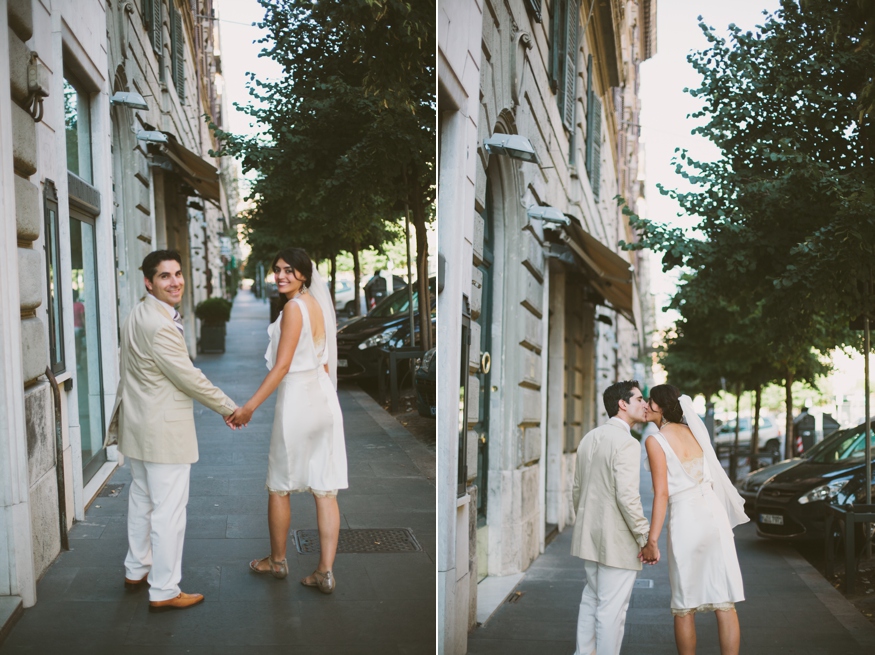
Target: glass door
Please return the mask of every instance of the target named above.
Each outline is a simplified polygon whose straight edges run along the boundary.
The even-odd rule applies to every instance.
[[[93,221],[71,211],[70,231],[71,240],[73,315],[75,342],[76,376],[74,383],[77,392],[82,455],[83,479],[86,484],[107,459],[103,446],[104,436],[103,388],[100,343],[97,279],[96,239]]]

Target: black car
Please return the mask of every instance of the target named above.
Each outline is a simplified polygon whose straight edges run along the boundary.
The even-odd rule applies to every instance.
[[[765,537],[789,539],[824,539],[826,508],[829,503],[844,505],[865,502],[865,423],[856,427],[836,432],[817,445],[796,464],[776,474],[762,485],[756,497],[755,516],[758,534]],[[875,446],[875,428],[870,438]]]
[[[377,377],[379,373],[380,348],[397,348],[410,345],[408,291],[406,288],[393,292],[365,316],[354,318],[338,329],[337,336],[338,352],[338,377],[342,379]],[[430,278],[432,322],[435,323],[436,289],[435,278]],[[419,326],[419,314],[417,310],[414,315],[414,329],[418,342]],[[413,292],[413,309],[418,309],[418,290]]]
[[[749,473],[741,482],[738,486],[739,493],[744,500],[745,504],[744,508],[745,512],[752,520],[756,520],[756,500],[761,487],[772,478],[787,469],[797,465],[804,460],[798,457],[792,459],[784,460]]]
[[[436,418],[436,380],[437,372],[436,349],[433,348],[425,352],[414,376],[414,385],[416,396],[417,409],[420,415],[427,418]]]

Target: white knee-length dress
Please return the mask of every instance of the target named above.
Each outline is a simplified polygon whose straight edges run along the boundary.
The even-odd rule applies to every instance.
[[[734,603],[744,600],[743,584],[731,526],[726,511],[713,490],[713,479],[706,460],[702,456],[682,463],[661,432],[647,437],[656,439],[665,452],[669,493],[667,524],[668,559],[672,613],[680,616],[693,612],[734,608]]]
[[[329,360],[324,338],[318,345],[314,342],[308,307],[302,299],[295,298],[290,301],[298,304],[303,318],[302,331],[288,372],[278,386],[274,421],[272,429],[266,487],[273,493],[283,494],[309,491],[318,496],[335,495],[337,490],[348,488],[347,463],[342,416],[337,393],[324,366]],[[268,329],[270,342],[265,356],[269,370],[274,367],[281,333],[282,313]]]

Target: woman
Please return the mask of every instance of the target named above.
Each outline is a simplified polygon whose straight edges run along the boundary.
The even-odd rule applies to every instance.
[[[272,265],[278,289],[287,299],[285,307],[275,322],[269,327],[270,343],[265,357],[270,371],[252,398],[225,420],[232,428],[248,424],[253,412],[278,388],[268,465],[267,488],[269,493],[268,512],[271,552],[268,557],[250,562],[250,569],[257,573],[269,573],[280,580],[288,575],[286,548],[291,516],[289,493],[310,492],[315,497],[321,553],[317,570],[300,582],[328,594],[333,592],[336,583],[332,570],[339,537],[340,517],[336,496],[338,490],[347,488],[347,465],[341,412],[336,391],[336,318],[327,287],[305,251],[298,247],[279,251]]]
[[[646,439],[647,465],[652,475],[654,495],[649,539],[641,557],[648,560],[656,545],[668,512],[668,558],[675,636],[679,655],[694,654],[696,649],[695,613],[715,610],[722,655],[738,655],[740,643],[740,629],[734,603],[744,600],[742,579],[731,528],[748,520],[743,510],[743,500],[729,481],[713,450],[706,428],[693,409],[691,399],[672,385],[658,385],[651,390],[646,417],[660,428]]]

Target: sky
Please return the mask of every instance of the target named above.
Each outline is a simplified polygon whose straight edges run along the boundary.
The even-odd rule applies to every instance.
[[[775,11],[779,6],[779,0],[697,0],[661,0],[657,5],[657,54],[640,65],[641,78],[640,95],[642,108],[640,116],[642,141],[645,150],[646,208],[643,217],[654,221],[692,228],[696,223],[695,217],[677,216],[680,209],[676,202],[660,194],[656,185],[660,183],[667,188],[684,188],[682,178],[675,173],[671,163],[675,148],[685,148],[698,160],[716,159],[717,151],[706,139],[689,134],[697,123],[686,116],[700,108],[700,102],[683,92],[684,87],[697,88],[701,79],[686,60],[688,53],[708,48],[697,17],[702,16],[705,23],[723,32],[732,22],[746,30],[752,30],[764,21],[763,10]],[[674,314],[661,312],[675,289],[675,275],[663,275],[658,257],[652,257],[652,291],[655,295],[658,327],[663,328],[674,322]]]

